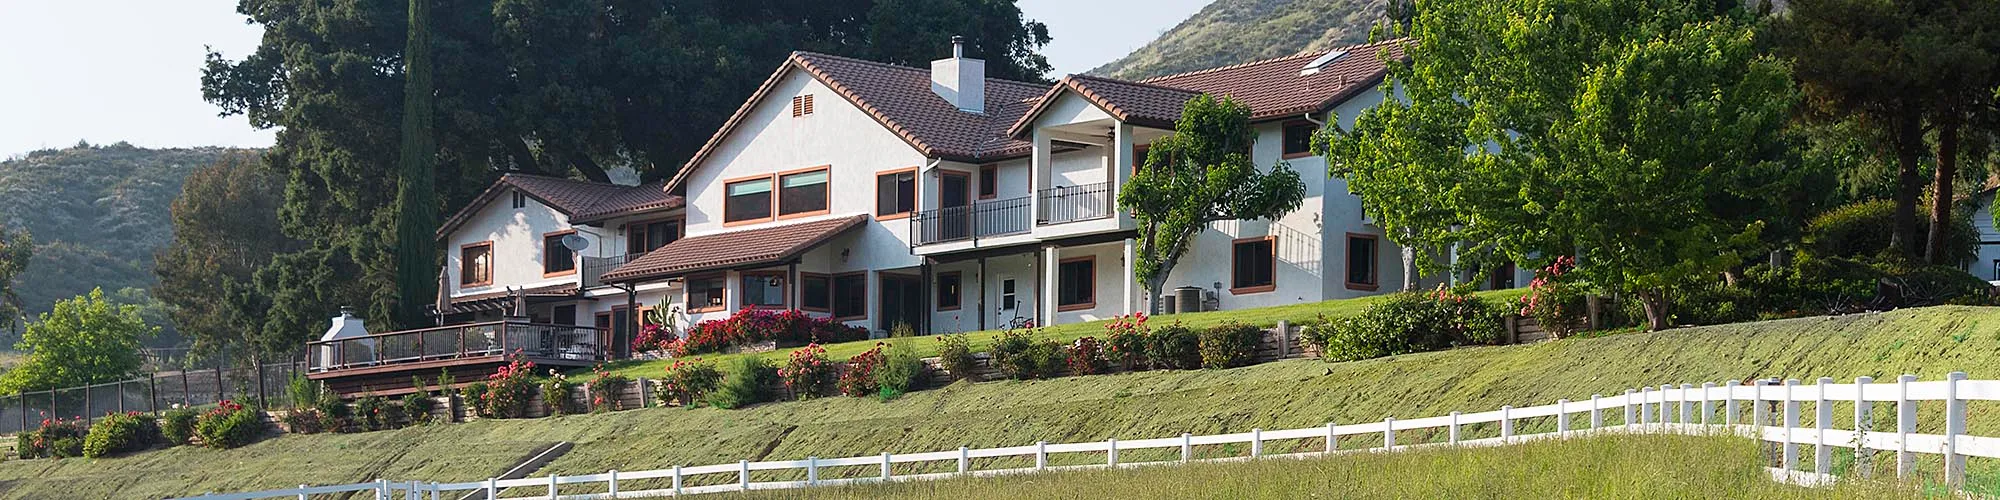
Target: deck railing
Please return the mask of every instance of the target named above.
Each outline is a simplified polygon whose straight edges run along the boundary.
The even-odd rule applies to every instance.
[[[1032,444],[1004,447],[842,457],[729,463],[648,470],[459,482],[388,481],[194,497],[215,500],[240,500],[368,491],[380,498],[442,498],[445,492],[466,492],[478,498],[630,498],[1029,473],[1052,470],[1110,468],[1193,462],[1318,457],[1355,452],[1389,452],[1422,448],[1494,446],[1608,433],[1732,434],[1766,442],[1774,449],[1769,474],[1776,480],[1805,485],[1833,484],[1835,448],[1853,448],[1851,473],[1867,477],[1874,468],[1871,460],[1888,459],[1898,479],[1916,479],[1915,455],[1941,455],[1941,484],[1953,490],[1964,486],[1966,457],[2000,457],[2000,438],[1966,434],[1967,402],[2000,400],[2000,381],[1968,381],[1964,372],[1952,372],[1946,380],[1920,382],[1911,374],[1890,383],[1876,383],[1866,376],[1844,385],[1822,377],[1815,385],[1801,385],[1795,378],[1782,384],[1666,385],[1538,406],[1407,419],[1386,418],[1376,421],[1198,436],[1189,434],[1146,439]],[[1917,404],[1942,401],[1942,425],[1924,426],[1942,433],[1919,433]],[[1033,467],[974,470],[973,460],[999,457],[1033,458]],[[1199,459],[1195,446],[1246,445],[1248,455]],[[1178,459],[1121,462],[1120,451],[1178,450]],[[1080,453],[1104,457],[1098,464],[1050,466],[1050,455]],[[895,474],[898,464],[936,464],[948,469],[955,462],[955,472]],[[804,480],[752,480],[753,471],[803,471]],[[1877,426],[1871,408],[1875,403],[1893,405],[1894,425]],[[1517,433],[1517,423],[1552,423],[1553,431]],[[651,489],[621,489],[620,481],[661,480]],[[1297,451],[1303,444],[1308,451],[1277,454],[1264,452],[1269,445],[1290,444]],[[563,485],[588,485],[601,493],[561,493]],[[1852,425],[1832,411],[1838,404],[1852,409]],[[1469,437],[1475,425],[1484,432],[1498,427],[1498,437]],[[1800,424],[1807,409],[1813,412],[1811,427]]]
[[[964,206],[918,211],[910,217],[914,246],[1026,233],[1030,230],[1031,200],[1030,196],[1000,200],[983,200]]]
[[[604,347],[599,344],[599,329],[579,326],[529,323],[520,321],[501,321],[448,326],[377,334],[360,337],[308,343],[309,372],[319,372],[450,359],[495,356],[516,352],[531,358],[585,361],[600,361],[605,359]]]
[[[1041,189],[1038,194],[1040,205],[1038,224],[1048,225],[1103,218],[1113,215],[1115,207],[1107,183],[1095,183],[1069,186],[1059,186]]]

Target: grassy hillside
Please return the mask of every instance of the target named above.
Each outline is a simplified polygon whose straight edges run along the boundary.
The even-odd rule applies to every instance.
[[[1189,71],[1295,54],[1302,51],[1364,42],[1372,26],[1383,18],[1387,0],[1217,0],[1131,54],[1091,70],[1089,74],[1135,79]]]
[[[569,474],[752,460],[1025,444],[1038,440],[1057,442],[1315,426],[1331,421],[1356,422],[1535,404],[1669,382],[1698,382],[1770,376],[1890,377],[1903,372],[1934,380],[1953,370],[1966,370],[1975,378],[2000,378],[2000,308],[1940,307],[1891,312],[1694,328],[1519,346],[1470,348],[1349,363],[1294,360],[1229,370],[1147,372],[1026,382],[988,382],[917,392],[893,402],[843,398],[760,405],[745,410],[653,409],[545,419],[491,421],[355,435],[285,436],[231,451],[180,449],[112,459],[0,462],[0,498],[148,496],[421,476],[446,481],[484,479],[503,463],[502,456],[524,453],[540,441],[573,441],[577,447],[546,470]],[[1973,433],[2000,436],[2000,410],[1973,404],[1970,421]],[[1314,443],[1272,444],[1272,454]],[[1241,449],[1213,449],[1203,454],[1241,453]],[[1063,460],[1095,461],[1102,457],[1075,456]],[[1147,460],[1135,452],[1124,460]]]
[[[110,293],[126,287],[147,288],[156,280],[151,272],[154,252],[171,240],[169,207],[189,173],[232,151],[224,148],[144,149],[121,142],[110,146],[80,146],[58,150],[42,150],[0,162],[0,225],[12,229],[27,228],[37,244],[31,264],[16,287],[30,315],[48,311],[56,300],[76,296],[100,286]]]

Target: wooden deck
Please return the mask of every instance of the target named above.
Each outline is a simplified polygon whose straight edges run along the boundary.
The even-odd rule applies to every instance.
[[[597,328],[512,321],[501,321],[392,332],[328,341],[309,342],[308,379],[322,382],[345,398],[361,394],[396,395],[414,391],[412,376],[433,384],[440,373],[448,373],[462,385],[481,380],[507,362],[509,356],[519,356],[541,367],[567,368],[589,366],[607,359],[603,331]]]

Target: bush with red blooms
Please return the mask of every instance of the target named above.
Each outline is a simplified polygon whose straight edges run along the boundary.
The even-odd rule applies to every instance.
[[[709,393],[715,390],[723,378],[722,373],[711,363],[706,363],[700,358],[676,360],[666,371],[666,377],[658,387],[657,396],[663,406],[671,402],[677,403],[682,406],[692,406],[705,399]]]
[[[824,395],[829,384],[833,380],[838,367],[832,364],[825,354],[825,349],[815,342],[790,353],[787,363],[778,370],[780,378],[797,400],[804,400]]]
[[[608,372],[601,363],[593,367],[594,377],[585,384],[590,396],[590,411],[594,413],[622,410],[622,402],[617,395],[631,382],[628,378]]]
[[[1149,330],[1146,324],[1148,316],[1143,313],[1135,313],[1131,315],[1120,315],[1105,324],[1106,336],[1103,345],[1103,357],[1122,370],[1131,370],[1143,357],[1146,348]]]
[[[49,457],[58,458],[78,457],[83,455],[83,442],[89,425],[80,417],[73,419],[49,418],[45,417],[40,422],[40,426],[37,430],[18,434],[16,451],[19,458],[28,459]]]
[[[634,341],[634,347],[640,350],[660,350],[667,349],[674,342],[678,340],[678,336],[670,329],[658,324],[647,323],[641,326],[640,330]]]
[[[1073,375],[1090,375],[1104,373],[1106,366],[1103,344],[1094,337],[1086,336],[1076,340],[1069,349],[1067,363]]]
[[[676,356],[721,352],[733,346],[741,346],[759,342],[774,341],[780,345],[797,345],[840,342],[867,339],[867,332],[865,328],[852,327],[825,317],[816,316],[797,310],[774,311],[769,309],[745,308],[725,319],[699,322],[688,330],[685,338],[663,344],[670,353]]]
[[[1554,338],[1566,338],[1583,329],[1587,323],[1583,306],[1584,293],[1580,286],[1572,283],[1565,277],[1575,266],[1574,257],[1562,256],[1540,270],[1530,284],[1529,293],[1521,298],[1522,307],[1519,312],[1521,316],[1533,318]]]
[[[883,352],[884,345],[879,341],[875,347],[850,359],[838,382],[838,388],[845,395],[856,397],[865,397],[877,394],[879,389],[875,374],[886,362]]]
[[[519,418],[524,415],[536,387],[531,379],[535,364],[527,360],[518,351],[508,357],[508,364],[502,366],[494,373],[485,378],[485,391],[479,395],[477,403],[478,414],[488,418]]]

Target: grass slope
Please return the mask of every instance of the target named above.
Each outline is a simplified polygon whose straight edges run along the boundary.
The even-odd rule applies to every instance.
[[[1841,484],[1829,489],[1806,489],[1772,482],[1762,468],[1760,452],[1752,442],[1741,439],[1660,435],[1656,436],[1607,436],[1564,442],[1542,442],[1510,447],[1458,450],[1436,449],[1390,454],[1345,455],[1337,458],[1201,464],[1173,467],[1148,467],[1115,471],[1096,470],[1032,475],[843,487],[816,491],[773,491],[723,495],[719,498],[1093,498],[1208,498],[1221,499],[1282,498],[1697,498],[1830,499],[1915,498],[1914,491],[1891,489],[1878,484]]]
[[[112,459],[0,462],[0,498],[143,496],[413,477],[450,481],[484,479],[500,466],[499,456],[526,453],[527,442],[573,441],[577,447],[543,471],[572,474],[765,459],[787,459],[1006,445],[1163,436],[1316,426],[1329,421],[1356,422],[1545,403],[1561,398],[1582,399],[1647,384],[1711,381],[1769,376],[1889,377],[1905,372],[1936,380],[1952,369],[1969,371],[1974,378],[2000,378],[2000,308],[1938,307],[1891,312],[1694,328],[1519,346],[1470,348],[1349,363],[1294,360],[1229,370],[1148,372],[1027,382],[964,384],[914,393],[891,403],[845,398],[762,405],[742,410],[656,409],[533,420],[492,421],[356,435],[287,436],[231,451],[181,449]],[[2000,435],[2000,411],[1972,404],[1970,423],[1974,434]],[[1316,443],[1273,443],[1270,453],[1309,448]],[[1102,456],[1060,456],[1056,463],[1097,462]],[[1163,458],[1120,453],[1127,462]],[[1241,449],[1209,449],[1203,455],[1242,453]],[[827,478],[870,471],[829,471]],[[1398,443],[1419,442],[1413,434]]]

